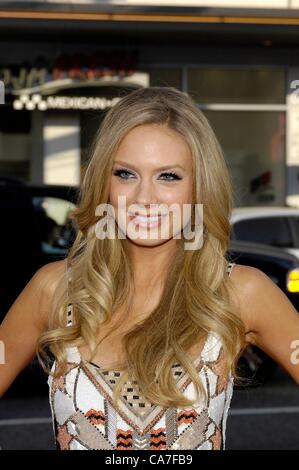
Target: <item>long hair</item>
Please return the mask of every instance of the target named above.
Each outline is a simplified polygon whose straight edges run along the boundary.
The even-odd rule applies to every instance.
[[[188,399],[177,388],[171,369],[174,362],[179,362],[191,377],[198,397],[205,391],[193,362],[186,352],[193,347],[211,331],[216,333],[221,338],[226,370],[237,377],[237,360],[245,346],[245,326],[230,299],[230,289],[234,285],[226,272],[227,264],[226,254],[230,237],[230,214],[232,209],[233,197],[231,180],[220,145],[208,121],[190,96],[172,87],[149,87],[136,90],[121,98],[107,113],[94,139],[89,160],[80,189],[79,202],[72,214],[78,228],[77,236],[68,254],[68,263],[71,267],[72,280],[68,298],[65,285],[60,285],[61,296],[55,296],[48,329],[40,338],[38,346],[38,356],[44,365],[42,357],[47,347],[54,356],[58,365],[56,375],[63,374],[67,361],[66,348],[73,345],[89,347],[92,358],[95,354],[102,325],[107,325],[113,316],[113,312],[127,299],[133,280],[133,275],[129,257],[121,237],[100,239],[95,235],[95,225],[98,219],[94,212],[100,203],[108,203],[110,179],[114,155],[126,134],[137,126],[156,124],[168,127],[182,136],[189,145],[193,163],[193,185],[194,203],[203,204],[204,239],[200,249],[186,250],[182,248],[183,238],[177,243],[178,255],[171,261],[160,302],[146,318],[139,322],[123,336],[125,359],[123,366],[124,373],[119,379],[113,396],[116,404],[124,383],[134,378],[145,397],[153,403],[167,407],[192,405],[194,401]],[[74,325],[66,328],[66,312],[68,303],[73,305]]]

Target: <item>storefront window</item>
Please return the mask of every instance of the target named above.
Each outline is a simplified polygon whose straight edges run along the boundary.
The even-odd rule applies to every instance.
[[[190,68],[188,72],[188,93],[199,103],[241,103],[246,104],[250,103],[261,104],[281,104],[285,103],[285,72],[277,70],[236,70],[206,69]]]
[[[181,90],[181,69],[177,68],[156,68],[146,69],[142,68],[142,71],[149,73],[150,77],[150,86],[169,86],[174,87]]]
[[[209,120],[216,134],[224,152],[227,163],[231,173],[235,198],[234,206],[254,205],[283,205],[285,194],[285,112],[245,111],[208,111],[203,111]]]

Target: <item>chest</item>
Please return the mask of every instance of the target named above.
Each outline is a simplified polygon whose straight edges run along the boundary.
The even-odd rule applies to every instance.
[[[81,356],[86,360],[105,368],[112,370],[117,370],[123,366],[125,353],[124,348],[124,335],[149,316],[157,304],[158,298],[152,297],[148,299],[141,295],[134,298],[134,303],[125,305],[120,308],[115,310],[111,319],[106,325],[102,325],[97,338],[98,344],[95,355],[91,358],[91,353],[88,346],[81,346],[79,349]]]
[[[79,347],[79,351],[83,359],[108,370],[119,370],[124,367],[125,361],[124,336],[130,330],[139,322],[143,321],[149,315],[156,304],[154,299],[149,303],[142,305],[141,299],[137,299],[134,305],[130,308],[124,307],[120,309],[116,310],[110,322],[106,325],[102,326],[98,336],[98,346],[95,354],[91,357],[91,351],[87,345]],[[205,337],[199,337],[195,339],[195,344],[188,349],[187,353],[191,359],[197,358],[204,347]]]

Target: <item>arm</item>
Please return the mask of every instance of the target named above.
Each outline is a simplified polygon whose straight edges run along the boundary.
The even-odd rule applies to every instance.
[[[248,341],[261,349],[281,366],[285,370],[291,375],[295,382],[299,384],[299,314],[281,289],[265,274],[260,270],[256,268],[248,266],[236,265],[237,269],[232,271],[232,277],[237,291],[238,302],[240,309],[240,313],[246,326],[246,331],[251,331],[248,335]]]
[[[35,356],[35,350],[38,338],[47,327],[48,314],[50,309],[51,301],[58,282],[60,282],[65,272],[65,260],[48,263],[38,269],[19,295],[7,313],[0,327],[0,338],[2,349],[4,349],[4,364],[0,360],[0,397],[4,394],[17,376],[32,360]]]

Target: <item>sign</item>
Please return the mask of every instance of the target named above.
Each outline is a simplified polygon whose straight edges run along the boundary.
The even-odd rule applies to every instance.
[[[14,91],[16,97],[13,101],[12,105],[15,110],[34,110],[45,111],[51,109],[57,109],[66,110],[71,109],[76,110],[97,109],[103,110],[112,106],[122,98],[115,96],[111,97],[101,96],[101,91],[106,87],[130,88],[134,89],[149,86],[149,73],[137,72],[130,76],[122,79],[115,79],[115,77],[106,77],[105,79],[90,81],[83,83],[68,79],[55,81],[34,88]],[[74,93],[78,91],[78,85],[80,93],[85,90],[86,94],[85,96],[79,96]],[[86,96],[89,89],[97,96]],[[60,94],[49,94],[50,90]],[[61,92],[67,93],[67,95],[61,95]],[[31,92],[35,90],[39,92]]]
[[[13,101],[13,108],[16,110],[36,110],[45,111],[51,109],[61,109],[65,110],[72,109],[78,110],[89,109],[100,109],[102,110],[111,107],[122,98],[116,97],[111,99],[104,97],[100,97],[56,96],[43,96],[39,94],[28,95],[22,94],[19,98]]]

